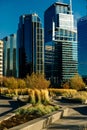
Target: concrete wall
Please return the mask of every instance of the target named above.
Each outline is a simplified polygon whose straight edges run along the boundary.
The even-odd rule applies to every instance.
[[[54,112],[51,114],[44,116],[40,118],[36,119],[33,120],[28,122],[21,125],[19,125],[8,130],[40,130],[45,128],[50,124],[54,122],[64,116],[67,116],[68,114],[68,108],[63,109],[65,110],[59,110],[61,111]]]

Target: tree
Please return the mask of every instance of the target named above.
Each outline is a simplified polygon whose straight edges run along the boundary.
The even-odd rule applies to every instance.
[[[83,81],[82,77],[80,75],[76,74],[75,76],[70,79],[70,83],[68,84],[70,84],[70,88],[78,90],[81,90],[85,88],[85,83]]]
[[[14,89],[18,87],[17,81],[14,77],[10,77],[8,78],[4,77],[3,80],[3,86],[11,89]]]
[[[65,89],[69,89],[70,88],[69,81],[68,81],[64,83],[63,83],[62,87]]]
[[[0,88],[3,84],[3,78],[4,77],[0,76]]]
[[[17,79],[18,87],[19,88],[26,88],[26,85],[25,80],[21,79]]]
[[[40,74],[31,73],[33,74],[30,76],[28,74],[25,80],[26,84],[27,87],[31,88],[44,89],[49,87],[50,83],[50,81],[46,80],[44,77],[44,75]]]

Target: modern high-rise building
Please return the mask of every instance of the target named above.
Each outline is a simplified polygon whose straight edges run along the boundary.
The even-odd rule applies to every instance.
[[[78,64],[77,47],[77,31],[74,27],[74,19],[73,17],[71,5],[59,2],[57,2],[53,4],[45,11],[44,16],[44,24],[45,42],[45,74],[47,79],[51,79],[51,83],[52,82],[55,84],[60,84],[68,80],[75,75],[78,71]]]
[[[9,76],[10,77],[11,76],[18,77],[17,74],[17,57],[16,48],[17,50],[16,45],[17,47],[16,42],[16,34],[12,34],[4,38],[3,39],[3,47],[4,45],[3,49],[4,47],[3,52],[3,75],[5,76]]]
[[[4,76],[3,75],[3,42],[4,41],[0,40],[0,77]]]
[[[87,16],[83,16],[85,17],[80,18],[77,23],[78,35],[78,47],[79,45],[78,50],[78,70],[80,75],[84,77],[87,77]]]
[[[20,16],[19,21],[17,35],[17,41],[18,55],[17,53],[18,57],[18,73],[19,77],[23,78],[24,77],[28,74],[31,75],[34,71],[34,73],[38,73],[43,74],[44,72],[44,30],[43,30],[41,21],[39,17],[36,13],[32,14],[28,14]]]

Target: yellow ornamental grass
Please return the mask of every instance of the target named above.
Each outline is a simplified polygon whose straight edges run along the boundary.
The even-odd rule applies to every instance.
[[[30,89],[29,91],[28,89],[29,98],[29,102],[33,104],[41,103],[44,104],[49,103],[49,94],[48,90],[46,90],[40,89],[42,90],[34,89],[35,90]]]
[[[35,104],[36,103],[35,98],[35,90],[32,90],[31,88],[29,95],[29,101],[31,104]]]
[[[32,90],[28,88],[27,90],[28,94],[29,95],[31,91]]]
[[[8,94],[13,94],[14,92],[14,90],[12,89],[8,89]]]
[[[49,93],[47,89],[45,90],[41,89],[41,99],[42,103],[48,103],[49,101]]]
[[[16,96],[20,95],[19,94],[18,91],[19,93],[19,89],[15,89],[14,91]]]
[[[77,90],[73,89],[56,89],[53,88],[49,89],[49,92],[53,94],[52,95],[58,96],[62,96],[71,97],[77,93]]]
[[[22,89],[24,88],[20,89],[19,88],[21,95],[25,95],[29,92],[28,91],[27,89]]]
[[[44,90],[45,95],[44,93],[46,101],[49,102],[49,93],[47,89]]]
[[[8,89],[4,88],[1,88],[0,92],[1,91],[0,93],[3,94],[7,94],[8,93]]]
[[[41,91],[37,89],[35,89],[35,97],[36,103],[41,103]]]

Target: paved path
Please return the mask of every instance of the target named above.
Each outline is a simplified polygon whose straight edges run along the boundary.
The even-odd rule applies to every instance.
[[[82,129],[87,130],[87,107],[86,105],[74,104],[64,103],[60,103],[61,106],[70,107],[69,114],[67,117],[63,117],[63,118],[57,121],[52,124],[46,129],[43,130],[84,130]],[[5,117],[6,119],[6,115],[8,118],[9,113],[10,115],[12,111],[23,105],[25,105],[17,101],[13,100],[9,98],[7,98],[0,96],[0,120],[4,119]]]
[[[23,105],[25,104],[20,102],[19,102],[10,98],[6,98],[2,96],[0,96],[0,120],[4,119],[7,115],[8,116],[9,113],[10,115],[12,111],[18,108]]]
[[[49,126],[48,128],[42,130],[87,130],[87,106],[85,105],[80,105],[76,106],[76,104],[74,107],[69,109],[69,115],[66,117],[61,118],[63,119],[58,120]]]

